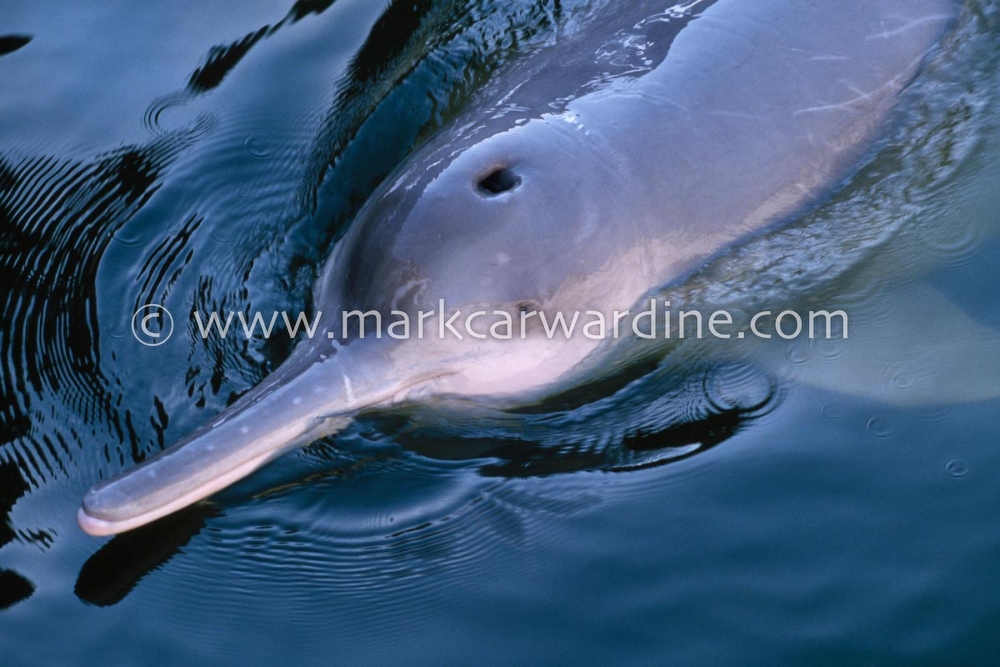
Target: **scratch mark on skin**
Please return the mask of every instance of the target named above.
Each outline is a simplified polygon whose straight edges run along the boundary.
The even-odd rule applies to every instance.
[[[822,111],[846,111],[853,114],[857,114],[861,112],[860,106],[865,102],[871,101],[874,97],[886,90],[895,90],[901,88],[907,77],[906,73],[897,76],[871,92],[864,92],[852,84],[842,81],[846,88],[852,92],[856,93],[856,97],[840,102],[815,106],[795,111],[792,115],[797,116],[806,113]]]
[[[349,402],[354,403],[356,399],[351,381],[349,377],[345,374],[342,375],[346,394]]]
[[[780,45],[775,45],[780,49],[792,52],[799,53],[808,54],[812,56],[811,60],[818,61],[849,61],[853,59],[848,56],[828,53],[799,48]]]
[[[762,116],[758,114],[753,114],[744,112],[724,110],[715,110],[706,113],[710,116],[725,117],[742,118],[752,120],[763,120]]]
[[[952,19],[952,16],[939,14],[940,15],[933,15],[910,21],[906,23],[902,26],[893,30],[887,30],[864,37],[867,42],[876,39],[888,39],[899,35],[921,25],[932,22],[948,21]]]

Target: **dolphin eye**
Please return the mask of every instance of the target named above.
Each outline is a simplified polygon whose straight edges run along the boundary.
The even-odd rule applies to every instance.
[[[518,187],[521,182],[521,178],[513,169],[506,167],[500,167],[491,171],[479,180],[476,187],[479,194],[485,197],[490,197],[511,191]]]

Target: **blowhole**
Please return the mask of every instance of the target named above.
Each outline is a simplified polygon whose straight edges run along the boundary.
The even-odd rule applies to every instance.
[[[476,187],[479,195],[489,197],[496,196],[516,189],[521,183],[521,177],[512,169],[508,167],[500,167],[491,171],[479,180]]]

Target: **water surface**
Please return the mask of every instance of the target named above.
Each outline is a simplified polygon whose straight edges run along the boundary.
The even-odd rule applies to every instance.
[[[957,400],[997,369],[988,360],[940,388],[940,399],[902,406],[879,400],[880,389],[905,388],[948,352],[950,338],[901,336],[896,315],[932,293],[987,330],[1000,330],[1000,195],[996,3],[972,1],[961,31],[909,93],[888,134],[849,182],[791,225],[708,267],[674,297],[720,303],[826,304],[848,308],[859,339],[899,341],[912,355],[867,357],[867,387],[852,393],[805,372],[763,386],[746,366],[697,364],[638,383],[613,401],[556,422],[527,419],[524,443],[500,442],[474,424],[437,424],[428,417],[368,419],[340,436],[288,456],[207,504],[112,540],[86,537],[74,523],[81,496],[92,484],[147,458],[236,400],[288,356],[288,340],[198,339],[185,323],[169,346],[143,348],[129,331],[132,313],[143,303],[163,303],[173,310],[308,310],[311,286],[327,252],[376,185],[413,147],[455,116],[497,70],[585,30],[601,2],[301,0],[292,6],[192,2],[3,7],[0,31],[0,308],[0,647],[8,665],[493,664],[994,664],[1000,657],[1000,578],[998,400]],[[775,346],[786,369],[825,367],[860,354],[848,341]],[[746,279],[722,284],[712,278],[735,270]],[[925,298],[928,322],[943,318]]]

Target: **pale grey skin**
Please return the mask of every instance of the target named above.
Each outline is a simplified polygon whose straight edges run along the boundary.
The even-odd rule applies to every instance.
[[[660,287],[680,280],[706,259],[757,232],[787,220],[840,183],[878,136],[896,99],[962,8],[959,0],[722,0],[687,4],[702,15],[687,25],[648,71],[597,80],[621,63],[600,55],[614,49],[623,29],[654,39],[660,3],[615,3],[582,35],[509,68],[458,121],[414,153],[375,193],[334,251],[315,289],[316,308],[338,323],[342,310],[434,309],[442,298],[450,310],[502,309],[516,314],[522,306],[553,312],[626,310]],[[536,331],[526,340],[327,340],[325,330],[297,347],[288,361],[236,405],[160,455],[90,490],[77,517],[85,532],[100,536],[133,529],[211,495],[285,452],[343,428],[358,411],[412,401],[477,402],[501,409],[533,403],[594,377],[613,345],[579,337],[548,340]],[[493,90],[511,94],[499,104]],[[496,108],[521,109],[499,116]]]

